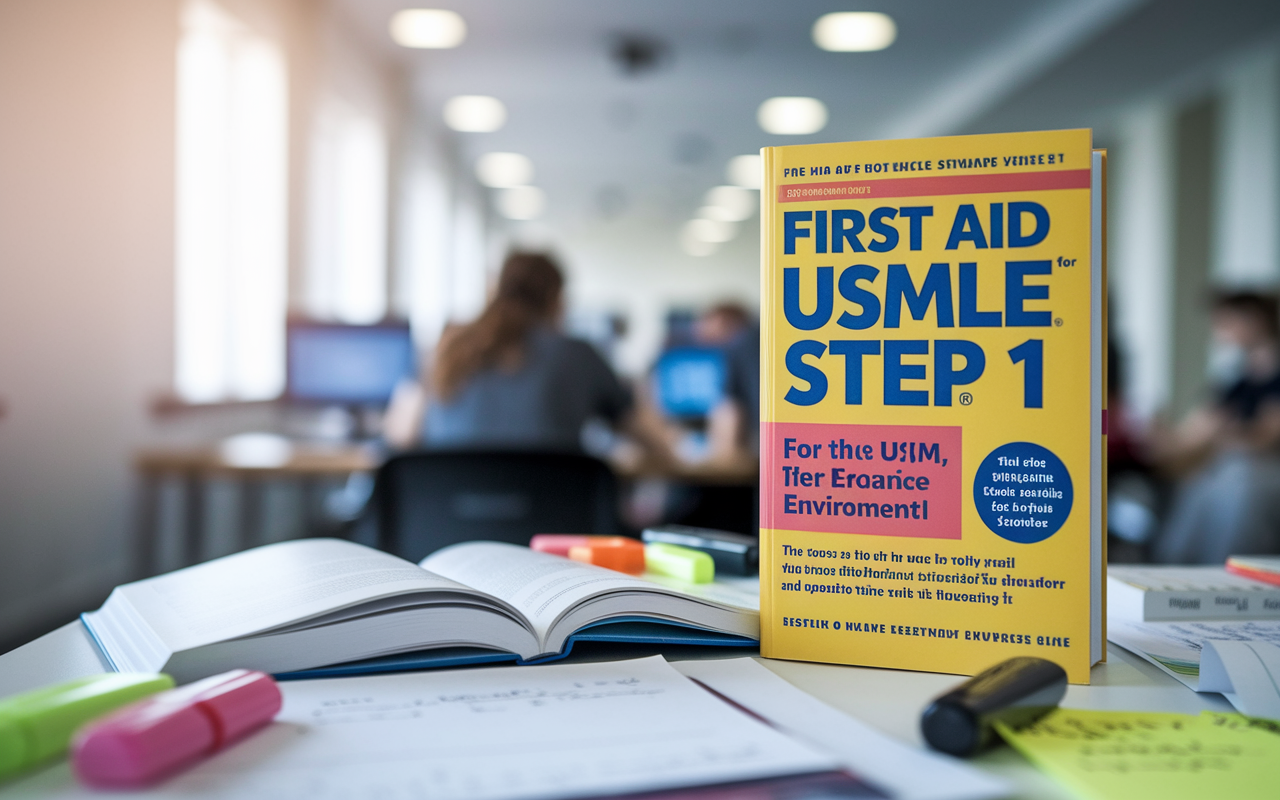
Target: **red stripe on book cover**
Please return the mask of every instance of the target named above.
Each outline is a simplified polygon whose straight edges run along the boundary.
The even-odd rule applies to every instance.
[[[1226,570],[1230,573],[1253,580],[1266,583],[1280,587],[1280,575],[1274,573],[1253,569],[1235,564],[1229,560],[1226,564]]]
[[[976,175],[939,176],[778,185],[778,199],[779,203],[833,200],[933,196],[978,193],[992,193],[1065,189],[1089,189],[1091,185],[1091,171],[1087,169],[1037,172]]]

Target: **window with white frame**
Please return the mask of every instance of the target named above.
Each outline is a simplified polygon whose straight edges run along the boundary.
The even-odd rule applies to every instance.
[[[192,0],[184,8],[177,60],[176,312],[175,385],[180,398],[194,402],[267,399],[279,395],[284,385],[284,330],[287,296],[287,86],[285,62],[281,50],[208,0]]]
[[[355,324],[377,322],[388,312],[387,249],[387,135],[379,118],[333,96],[323,101],[316,120],[311,148],[312,153],[309,232],[305,297],[307,312],[316,318]]]

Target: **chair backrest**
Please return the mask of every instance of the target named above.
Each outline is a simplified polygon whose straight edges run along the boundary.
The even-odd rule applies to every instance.
[[[378,471],[374,499],[378,520],[378,543],[380,548],[414,562],[449,544],[480,539],[526,544],[536,533],[575,533],[614,534],[617,528],[616,476],[604,462],[586,455],[544,452],[463,450],[459,451],[423,451],[392,456]]]

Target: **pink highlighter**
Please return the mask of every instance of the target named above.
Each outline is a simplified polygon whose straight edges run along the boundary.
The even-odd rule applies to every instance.
[[[221,749],[270,722],[282,707],[282,696],[274,681],[266,673],[237,669],[149,697],[91,723],[78,732],[72,744],[72,768],[83,783],[96,788],[138,788],[150,785]]]

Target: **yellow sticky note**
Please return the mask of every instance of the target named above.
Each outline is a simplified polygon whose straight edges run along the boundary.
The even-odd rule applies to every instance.
[[[1202,800],[1209,797],[1230,797],[1234,800],[1274,799],[1280,782],[1280,737],[1269,728],[1235,714],[1198,715],[1059,709],[1032,725],[1017,731],[996,724],[1004,739],[1042,770],[1083,796],[1100,800],[1147,798]]]

